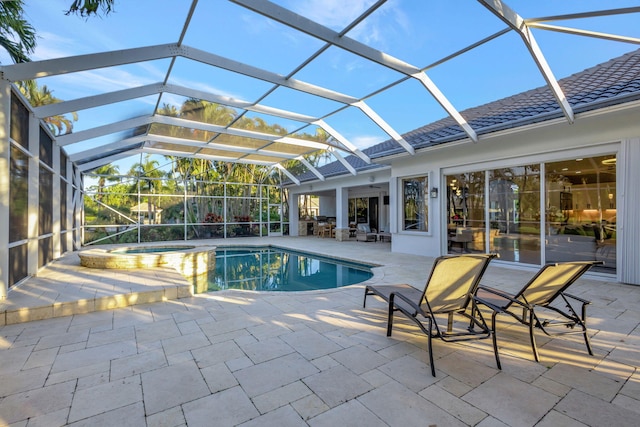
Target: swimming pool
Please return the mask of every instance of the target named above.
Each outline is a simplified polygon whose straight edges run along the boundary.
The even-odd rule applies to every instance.
[[[207,291],[212,291],[226,289],[237,289],[267,291],[303,291],[335,288],[359,283],[372,277],[371,265],[333,259],[312,254],[276,247],[216,247],[216,268],[209,271]]]

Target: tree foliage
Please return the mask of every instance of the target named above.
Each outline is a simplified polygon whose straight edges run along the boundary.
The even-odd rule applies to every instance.
[[[115,0],[74,0],[69,9],[65,13],[65,15],[70,15],[74,14],[83,17],[88,17],[92,15],[99,15],[101,11],[103,14],[107,15],[113,11]]]
[[[30,61],[29,56],[34,51],[36,44],[36,34],[35,30],[24,17],[23,4],[24,0],[17,0],[13,1],[0,1],[0,46],[6,50],[15,63],[26,62]]]
[[[32,80],[18,82],[18,87],[21,92],[33,107],[37,107],[62,102],[62,100],[53,96],[53,91],[49,90],[46,85],[39,87],[36,82]],[[76,112],[71,113],[72,118],[70,119],[64,115],[56,115],[44,118],[43,120],[48,126],[52,133],[56,135],[61,135],[71,133],[73,129],[73,121],[78,121],[78,116]]]
[[[15,63],[27,62],[30,61],[30,56],[34,51],[37,43],[36,38],[36,31],[25,17],[24,6],[24,0],[12,0],[10,1],[0,1],[0,48],[4,48]],[[74,0],[65,14],[68,15],[77,15],[88,18],[92,15],[100,15],[100,13],[107,15],[113,11],[115,0]]]

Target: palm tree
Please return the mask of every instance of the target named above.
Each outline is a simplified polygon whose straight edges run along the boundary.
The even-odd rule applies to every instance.
[[[143,189],[141,185],[138,185],[142,182],[147,182],[146,190],[148,190],[148,194],[156,193],[161,187],[161,182],[159,178],[165,177],[165,173],[159,169],[159,162],[156,160],[151,160],[149,155],[146,155],[142,162],[133,164],[130,169],[128,174],[137,177],[136,184],[136,190],[140,191]],[[151,220],[154,209],[152,203],[151,196],[147,196],[149,219]],[[140,180],[145,177],[144,181]]]
[[[23,16],[23,0],[17,0],[15,1],[4,1],[0,2],[0,46],[6,50],[15,63],[26,62],[30,61],[28,55],[34,52],[36,44],[36,35],[34,29]]]
[[[181,108],[180,114],[182,118],[206,123],[222,125],[227,125],[233,121],[237,116],[237,112],[233,109],[219,104],[197,99],[189,99],[184,102]]]
[[[118,166],[108,164],[100,167],[95,170],[94,173],[99,176],[98,180],[97,189],[97,198],[100,202],[103,197],[103,193],[106,181],[117,181],[119,178],[115,176],[119,173]]]
[[[26,62],[30,61],[29,56],[34,50],[36,46],[36,31],[24,17],[24,0],[3,1],[0,1],[0,47],[6,49],[14,63]],[[98,11],[101,10],[106,16],[112,11],[115,0],[74,0],[68,10],[65,15],[76,14],[86,18],[92,15],[99,15]]]
[[[18,85],[21,92],[33,107],[37,107],[62,102],[62,100],[53,96],[53,92],[48,89],[46,85],[39,87],[36,82],[32,80],[18,82]],[[73,121],[78,121],[78,116],[76,112],[71,112],[72,120],[63,115],[58,115],[47,117],[43,120],[48,126],[51,131],[57,136],[59,135],[71,133],[73,129]]]

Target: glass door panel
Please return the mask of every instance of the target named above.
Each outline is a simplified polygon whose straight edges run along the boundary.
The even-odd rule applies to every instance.
[[[449,253],[469,252],[486,253],[485,204],[485,171],[480,171],[446,176],[447,188],[447,213],[448,249]]]
[[[557,262],[587,260],[597,260],[605,262],[604,266],[593,269],[615,274],[616,265],[616,159],[614,155],[581,158],[545,164],[546,178],[545,205],[546,209],[545,246],[545,257],[547,262]]]
[[[538,163],[530,165],[498,169],[489,171],[489,210],[491,229],[496,230],[492,240],[494,244],[495,251],[499,253],[501,260],[530,264],[541,264],[540,245],[540,167]]]

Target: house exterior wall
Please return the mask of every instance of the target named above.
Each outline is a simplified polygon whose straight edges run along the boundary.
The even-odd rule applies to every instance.
[[[329,217],[336,217],[336,196],[335,195],[331,196],[319,196],[319,215]]]
[[[447,252],[446,239],[442,237],[446,231],[446,198],[444,176],[452,173],[514,166],[530,163],[543,162],[613,153],[617,155],[619,171],[625,170],[625,175],[618,174],[616,206],[624,206],[626,213],[640,211],[640,197],[625,197],[640,180],[640,168],[631,164],[638,155],[628,155],[629,147],[633,148],[639,144],[640,128],[640,104],[606,108],[595,112],[578,115],[574,123],[570,124],[563,120],[559,120],[483,136],[478,143],[452,143],[418,152],[413,156],[400,156],[392,160],[392,172],[390,193],[398,197],[391,197],[391,216],[399,230],[392,238],[392,252],[437,256]],[[428,174],[430,179],[429,187],[437,187],[441,191],[438,198],[429,200],[429,232],[418,232],[402,231],[399,225],[402,213],[400,183],[403,177]],[[618,217],[619,236],[618,249],[628,246],[637,247],[640,240],[640,227],[633,225],[632,216],[623,214]],[[640,284],[640,274],[623,255],[618,261],[618,279],[624,278],[625,283]],[[627,145],[627,150],[621,149],[623,143]],[[625,253],[623,248],[618,253]]]
[[[383,196],[386,195],[391,173],[389,167],[369,172],[360,173],[355,176],[351,175],[328,179],[324,181],[314,181],[308,184],[289,187],[290,197],[290,210],[292,204],[297,202],[298,196],[304,194],[319,195],[320,209],[320,215],[336,217],[340,228],[344,222],[344,228],[349,225],[342,220],[348,215],[348,204],[344,206],[344,212],[337,212],[337,197],[345,189],[349,198],[360,197],[380,197],[380,203],[381,213],[380,217],[381,225],[388,221],[388,206],[383,206]],[[290,219],[290,235],[297,235],[298,225],[298,215],[292,215]]]

